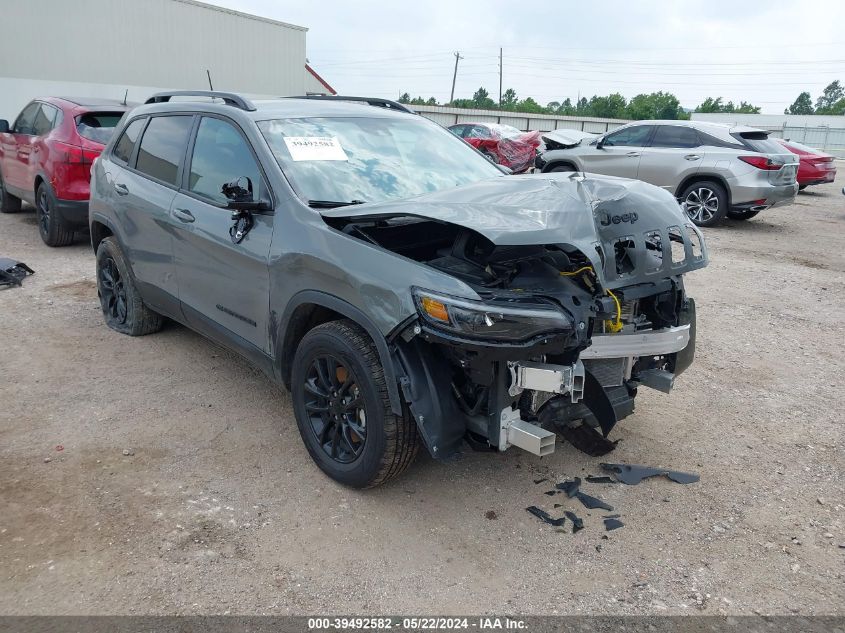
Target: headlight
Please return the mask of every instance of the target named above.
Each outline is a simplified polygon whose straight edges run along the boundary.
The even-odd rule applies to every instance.
[[[435,327],[472,338],[514,341],[523,341],[543,335],[568,332],[574,329],[571,320],[562,311],[534,306],[505,305],[469,300],[446,296],[420,289],[413,289],[414,298],[419,313],[424,320]]]

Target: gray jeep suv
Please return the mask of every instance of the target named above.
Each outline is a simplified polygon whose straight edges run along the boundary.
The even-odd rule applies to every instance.
[[[295,417],[305,445],[318,466],[335,480],[354,487],[377,486],[409,466],[421,442],[436,459],[449,460],[464,446],[499,451],[516,446],[542,456],[554,450],[556,428],[577,445],[608,450],[606,437],[618,420],[630,414],[639,385],[670,391],[673,379],[693,362],[695,307],[684,291],[682,275],[708,263],[703,239],[669,193],[638,181],[573,174],[510,177],[448,131],[391,101],[356,98],[291,98],[254,102],[230,93],[161,93],[127,114],[92,170],[90,224],[102,311],[109,327],[132,336],[160,330],[165,317],[184,324],[243,355],[291,393]]]

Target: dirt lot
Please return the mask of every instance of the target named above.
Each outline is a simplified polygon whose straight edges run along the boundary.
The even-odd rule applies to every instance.
[[[621,441],[611,460],[700,472],[701,482],[686,487],[656,478],[636,486],[585,484],[585,490],[606,500],[621,514],[626,527],[605,533],[601,511],[587,511],[577,501],[543,495],[552,485],[532,480],[599,473],[598,462],[563,444],[544,460],[514,449],[502,455],[467,452],[459,462],[444,466],[423,455],[403,478],[380,489],[360,493],[337,486],[315,469],[300,440],[288,397],[240,359],[174,324],[157,335],[132,339],[106,329],[96,300],[93,256],[84,240],[69,248],[49,249],[39,242],[33,212],[0,216],[0,254],[25,261],[38,272],[20,288],[0,292],[0,614],[390,613],[770,613],[845,614],[845,469],[843,425],[845,358],[845,204],[839,184],[814,188],[791,205],[706,232],[713,263],[688,277],[688,288],[699,304],[698,359],[670,396],[642,389],[636,413],[613,432]],[[555,514],[573,508],[587,526],[575,535],[541,523],[524,510],[533,503]]]

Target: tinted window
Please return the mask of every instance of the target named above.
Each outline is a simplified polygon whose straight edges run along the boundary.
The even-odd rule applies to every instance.
[[[78,117],[77,122],[77,132],[82,137],[105,145],[109,141],[114,130],[123,115],[123,112],[89,112]]]
[[[179,166],[184,154],[193,120],[191,116],[162,116],[151,118],[142,138],[136,164],[136,169],[156,179],[172,185],[177,185]]]
[[[465,137],[466,127],[468,126],[462,125],[455,125],[457,126],[452,126],[448,129],[454,134],[460,137]]]
[[[146,119],[138,119],[129,124],[116,144],[112,153],[113,158],[125,164],[128,164],[133,152],[139,135],[142,129]]]
[[[48,134],[52,129],[58,113],[58,109],[48,104],[41,104],[35,115],[32,127],[32,135],[40,136]]]
[[[775,154],[782,154],[788,151],[781,145],[777,142],[768,138],[768,134],[764,132],[745,132],[741,133],[733,133],[732,136],[739,139],[745,146],[755,152]]]
[[[40,104],[36,102],[32,102],[21,112],[16,121],[13,130],[15,133],[26,134],[32,134],[32,128],[34,120],[40,108]]]
[[[653,126],[634,126],[612,133],[605,137],[603,146],[632,146],[641,147],[645,146],[651,133]]]
[[[682,126],[672,126],[667,125],[658,127],[652,142],[652,147],[681,148],[691,148],[698,147],[700,143],[697,132],[693,128]]]
[[[260,171],[247,143],[234,126],[227,122],[213,118],[203,118],[198,129],[192,157],[189,184],[190,191],[216,202],[223,203],[227,201],[221,190],[224,184],[243,178],[249,178],[253,185],[254,199],[258,199],[261,182]]]

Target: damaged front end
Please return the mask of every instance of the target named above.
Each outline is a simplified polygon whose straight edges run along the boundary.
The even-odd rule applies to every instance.
[[[443,460],[456,453],[465,439],[475,448],[502,451],[514,445],[541,456],[554,451],[555,433],[547,428],[599,427],[605,439],[617,421],[632,413],[638,387],[645,386],[669,392],[675,378],[692,363],[695,340],[695,304],[684,292],[682,274],[707,265],[706,247],[699,230],[688,221],[670,194],[639,181],[569,174],[503,178],[390,204],[367,205],[367,210],[337,210],[324,214],[326,221],[347,234],[457,278],[474,291],[475,297],[450,296],[433,288],[410,286],[417,314],[395,329],[390,342],[402,394],[432,455]]]

